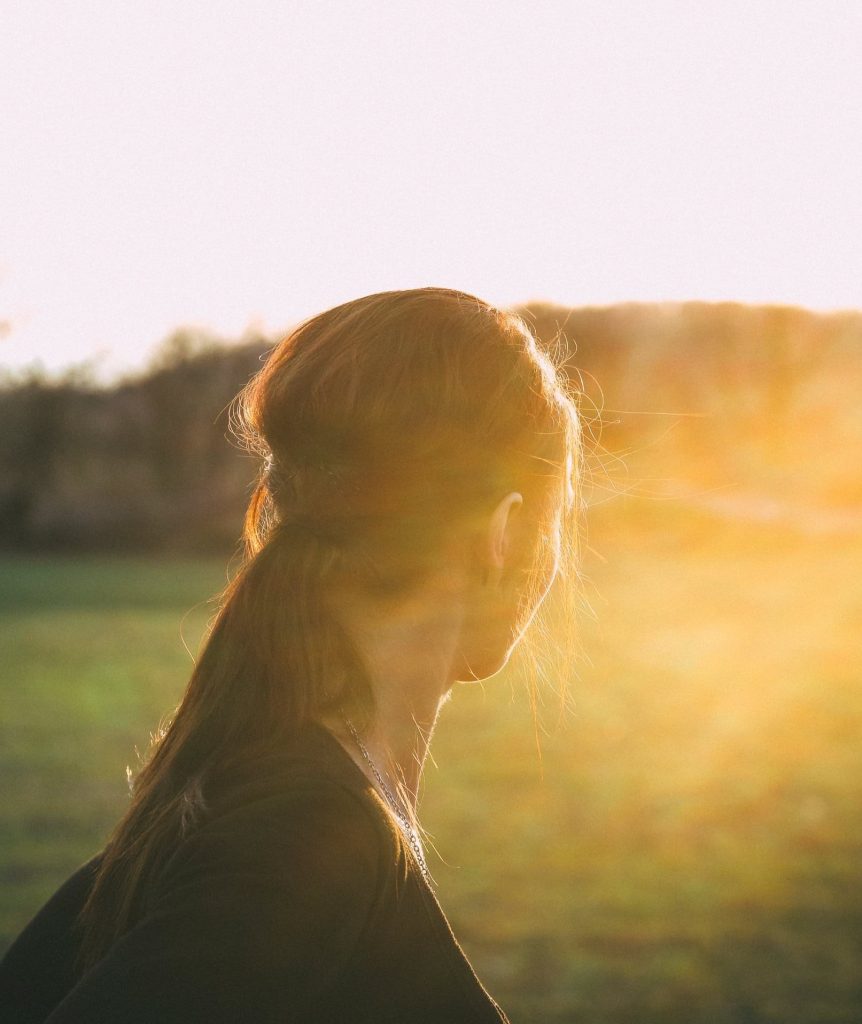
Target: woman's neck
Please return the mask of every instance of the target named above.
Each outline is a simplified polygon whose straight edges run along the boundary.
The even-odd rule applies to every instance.
[[[363,616],[347,613],[342,617],[361,653],[372,683],[374,707],[372,720],[359,737],[369,757],[393,792],[400,792],[414,811],[422,772],[433,732],[442,706],[447,700],[454,682],[454,665],[463,617],[460,601],[424,602],[414,599],[401,604],[387,615]],[[338,739],[374,784],[379,784],[342,718],[331,716],[323,722]]]
[[[436,709],[416,718],[388,712],[378,705],[374,721],[360,734],[355,731],[354,724],[348,719],[339,720],[333,719],[324,722],[375,786],[381,788],[375,770],[381,776],[384,786],[414,814],[416,805],[420,780],[437,716],[443,701],[438,701]]]

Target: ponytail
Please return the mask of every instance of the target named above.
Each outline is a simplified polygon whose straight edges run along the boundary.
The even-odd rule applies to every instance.
[[[148,760],[131,785],[132,803],[109,837],[97,867],[94,882],[78,922],[83,934],[77,962],[82,972],[95,965],[146,910],[146,894],[178,844],[208,818],[210,797],[228,783],[233,769],[290,743],[291,738],[309,719],[334,708],[350,705],[359,721],[371,713],[371,689],[361,657],[325,602],[325,581],[340,557],[332,538],[308,518],[273,522],[266,481],[260,482],[250,503],[245,525],[246,561],[221,596],[219,609],[183,699],[169,724],[156,738]]]

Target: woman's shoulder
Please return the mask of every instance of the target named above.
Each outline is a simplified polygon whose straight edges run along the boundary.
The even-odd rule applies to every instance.
[[[403,870],[405,858],[400,833],[370,783],[332,737],[311,729],[299,742],[237,773],[234,783],[223,789],[209,806],[203,820],[177,847],[161,875],[161,885],[174,886],[190,875],[230,873],[234,877],[247,873],[257,884],[302,876],[310,883],[339,884],[374,889],[391,873]]]
[[[36,913],[12,943],[0,961],[0,1020],[14,1020],[23,1024],[44,1019],[52,1006],[56,1005],[75,983],[77,976],[73,963],[77,947],[76,920],[89,892],[102,856],[97,854],[75,870]]]
[[[93,874],[95,860],[74,877],[10,967],[6,1004],[32,1006],[31,979],[41,979],[45,969],[43,950],[59,934],[68,952],[51,976],[50,1006],[63,999],[60,1020],[78,1023],[86,1020],[179,1021],[275,1020],[292,1014],[302,1020],[317,1019],[309,1008],[324,1000],[327,979],[339,977],[391,909],[400,853],[386,818],[365,788],[362,771],[351,774],[352,759],[342,760],[324,739],[248,767],[212,804],[210,813],[178,843],[147,889],[139,919],[84,978],[72,977],[67,963],[73,950],[69,925]],[[32,1013],[25,1019],[41,1020],[45,1014]],[[5,1005],[0,982],[0,1009]]]

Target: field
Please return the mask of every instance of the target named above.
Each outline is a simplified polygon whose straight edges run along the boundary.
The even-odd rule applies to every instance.
[[[488,987],[516,1022],[715,1024],[849,1022],[862,1020],[862,695],[859,684],[862,625],[862,532],[710,517],[706,512],[630,509],[623,503],[595,518],[589,530],[581,660],[569,686],[572,709],[560,722],[556,699],[549,696],[539,713],[540,758],[531,709],[516,667],[482,686],[461,687],[445,711],[426,776],[421,819],[440,853],[429,858],[454,929]],[[0,870],[0,944],[5,946],[57,884],[96,850],[126,799],[125,770],[184,687],[194,651],[208,614],[204,601],[224,580],[223,561],[5,557],[0,564],[0,655],[2,663]]]

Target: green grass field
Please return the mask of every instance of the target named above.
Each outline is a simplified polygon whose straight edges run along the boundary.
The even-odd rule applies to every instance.
[[[560,724],[552,697],[541,711],[541,762],[528,700],[515,669],[481,686],[461,687],[445,711],[426,776],[421,818],[441,855],[429,858],[454,929],[490,990],[516,1022],[720,1024],[724,1022],[849,1022],[862,1020],[862,694],[859,684],[862,622],[862,538],[696,518],[694,514],[616,512],[594,517],[585,564],[592,615],[583,614],[583,657],[570,686],[573,710]],[[0,654],[2,666],[0,869],[0,943],[5,946],[68,872],[95,852],[126,800],[125,770],[183,690],[195,647],[209,612],[202,603],[224,581],[224,564],[216,561],[6,558],[0,561]]]

